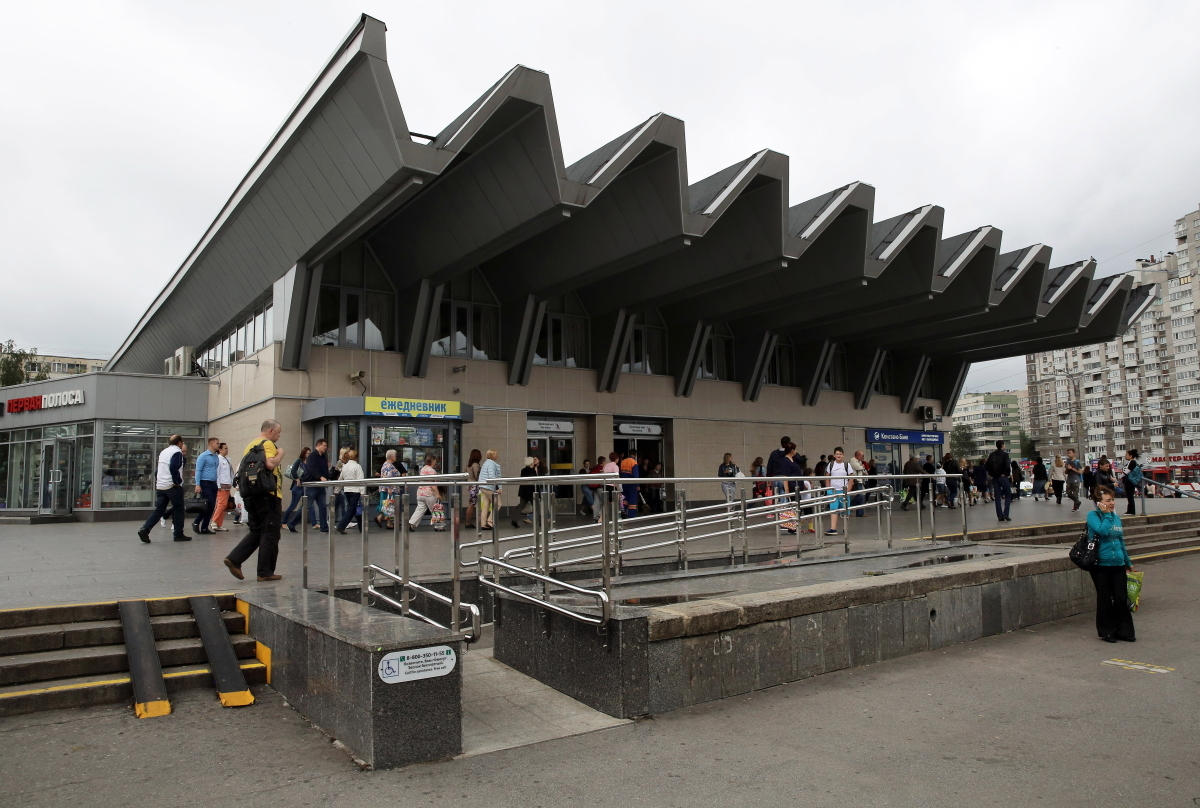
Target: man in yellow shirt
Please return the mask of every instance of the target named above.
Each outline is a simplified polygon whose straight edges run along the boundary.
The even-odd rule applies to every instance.
[[[280,536],[282,509],[282,482],[281,467],[284,451],[276,446],[283,429],[277,420],[269,419],[262,423],[260,435],[248,444],[243,457],[261,443],[266,460],[266,466],[275,476],[275,487],[273,492],[256,493],[243,499],[248,520],[249,532],[223,561],[230,573],[239,580],[245,579],[240,567],[254,552],[258,551],[257,580],[261,582],[281,580],[282,576],[275,574]]]

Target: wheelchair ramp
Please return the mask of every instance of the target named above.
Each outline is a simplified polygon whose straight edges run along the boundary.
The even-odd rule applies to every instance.
[[[627,720],[614,718],[591,708],[552,688],[511,668],[495,659],[490,648],[473,649],[464,658],[463,683],[463,757],[487,753],[590,732],[631,723]]]

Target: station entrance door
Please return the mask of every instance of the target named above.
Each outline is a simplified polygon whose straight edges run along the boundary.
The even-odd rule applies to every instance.
[[[574,439],[572,434],[539,434],[527,436],[527,456],[538,458],[540,468],[550,475],[565,475],[574,473],[576,469],[574,455]],[[557,512],[573,513],[575,509],[576,489],[573,485],[555,486],[555,507]]]

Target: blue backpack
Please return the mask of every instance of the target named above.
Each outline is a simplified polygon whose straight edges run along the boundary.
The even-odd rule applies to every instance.
[[[1135,486],[1139,486],[1143,481],[1143,474],[1140,466],[1135,466],[1126,473],[1125,481]]]

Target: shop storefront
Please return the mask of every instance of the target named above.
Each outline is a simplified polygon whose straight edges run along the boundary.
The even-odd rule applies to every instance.
[[[900,473],[905,463],[912,457],[923,458],[931,453],[938,460],[944,452],[945,433],[875,428],[867,428],[866,433],[866,441],[870,447],[870,454],[881,474],[892,473]]]
[[[205,449],[206,395],[202,382],[194,379],[113,374],[87,374],[74,378],[7,387],[0,405],[0,513],[12,516],[74,517],[85,521],[136,518],[154,506],[156,458],[172,434],[184,435],[191,462]]]
[[[1193,484],[1200,480],[1200,454],[1171,454],[1173,455],[1152,456],[1144,459],[1143,472],[1154,481],[1172,484]]]
[[[428,456],[436,457],[440,471],[455,472],[461,470],[463,463],[461,452],[463,424],[473,422],[473,408],[461,402],[367,396],[324,398],[305,403],[302,412],[304,444],[313,447],[318,439],[324,438],[330,445],[330,461],[334,463],[342,449],[355,448],[367,477],[378,477],[389,450],[394,450],[409,475],[417,475]]]

